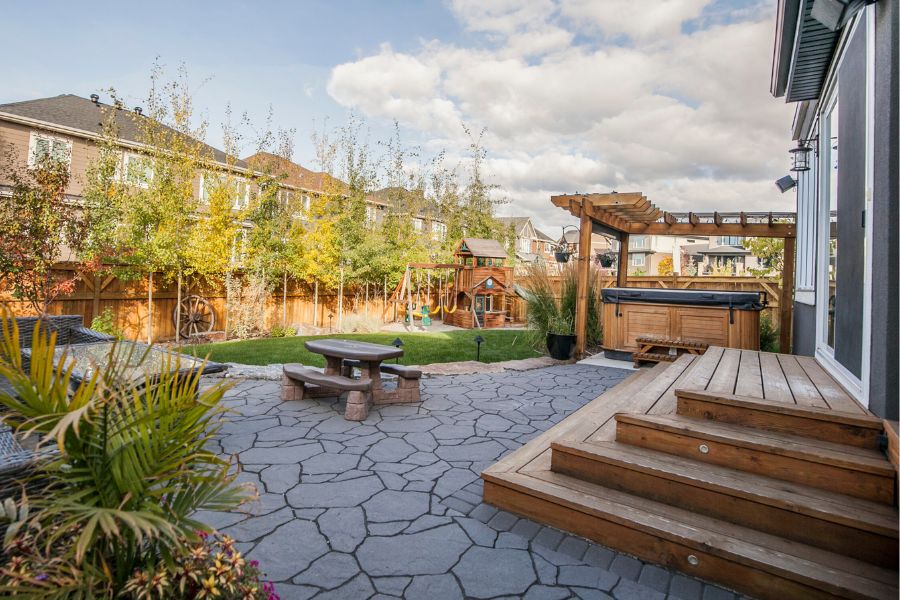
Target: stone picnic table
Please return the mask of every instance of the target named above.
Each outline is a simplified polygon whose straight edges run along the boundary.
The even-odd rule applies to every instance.
[[[371,392],[372,398],[375,403],[382,402],[385,398],[385,391],[382,386],[381,377],[381,363],[386,360],[403,356],[403,350],[396,347],[378,344],[340,339],[319,339],[305,342],[305,347],[311,352],[325,356],[326,362],[325,375],[341,375],[345,360],[358,361],[361,374],[361,378],[372,380]]]

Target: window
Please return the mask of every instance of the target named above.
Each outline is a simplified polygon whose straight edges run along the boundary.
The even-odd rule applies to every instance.
[[[32,132],[29,144],[28,167],[33,168],[49,158],[52,160],[70,164],[71,160],[72,142],[68,140],[39,133]]]
[[[366,225],[371,227],[375,225],[377,221],[377,210],[374,206],[368,205],[365,208],[365,215]]]
[[[634,254],[630,256],[630,262],[631,266],[640,267],[645,266],[645,256],[642,254]]]
[[[289,207],[293,201],[294,196],[294,192],[290,190],[284,189],[279,189],[277,196],[279,204],[283,207]]]
[[[518,242],[519,247],[519,251],[523,253],[531,253],[531,240],[527,238],[520,238]]]
[[[305,194],[303,194],[301,199],[302,203],[302,207],[304,211],[309,212],[311,205],[311,200],[309,195]]]
[[[432,221],[431,226],[432,238],[438,240],[444,240],[446,236],[447,232],[447,228],[446,224],[436,221]]]
[[[131,153],[125,153],[123,157],[123,164],[124,176],[122,179],[124,183],[144,188],[148,188],[153,176],[153,167],[152,160],[148,157],[142,155]]]
[[[719,245],[742,246],[743,238],[739,236],[719,236]]]
[[[629,247],[632,249],[641,249],[646,248],[646,236],[630,236],[630,242]]]
[[[207,204],[210,202],[212,192],[219,186],[229,189],[229,195],[232,200],[232,208],[236,210],[243,209],[248,205],[250,188],[248,181],[243,178],[230,176],[223,174],[204,173],[201,178],[200,195],[201,202]]]
[[[239,265],[243,263],[246,257],[247,229],[243,228],[236,232],[236,233],[232,243],[231,254],[231,258],[230,260],[233,265]]]
[[[416,232],[421,232],[423,229],[424,223],[423,219],[419,218],[413,218],[412,222],[413,228]]]

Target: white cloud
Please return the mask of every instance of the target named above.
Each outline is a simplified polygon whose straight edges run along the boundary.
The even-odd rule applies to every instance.
[[[788,208],[789,197],[779,195],[771,182],[786,171],[791,108],[769,95],[767,86],[774,24],[770,9],[707,18],[710,0],[625,1],[551,0],[489,2],[453,0],[452,11],[467,29],[485,37],[485,43],[472,48],[434,40],[405,55],[384,46],[375,54],[334,68],[327,89],[338,102],[376,118],[396,119],[420,137],[427,149],[446,144],[453,153],[465,148],[460,121],[477,130],[486,126],[487,170],[513,201],[501,209],[501,214],[532,214],[540,224],[557,226],[567,215],[549,204],[550,194],[575,191],[640,190],[663,209],[720,210],[767,210]]]

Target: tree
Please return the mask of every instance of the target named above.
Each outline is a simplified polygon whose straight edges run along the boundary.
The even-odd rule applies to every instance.
[[[673,265],[673,260],[671,256],[664,256],[658,264],[658,274],[661,276],[672,276],[674,268]]]
[[[775,276],[780,278],[783,269],[784,259],[784,240],[780,238],[746,238],[743,242],[744,247],[748,249],[752,254],[760,260],[760,268],[756,269],[748,269],[755,277],[770,277]]]
[[[86,244],[90,229],[90,222],[85,212],[67,197],[66,192],[70,180],[68,151],[53,152],[49,147],[45,153],[32,157],[34,162],[31,166],[20,164],[9,147],[4,151],[2,170],[5,178],[10,182],[11,194],[0,196],[0,278],[10,286],[14,297],[28,302],[39,315],[46,315],[50,306],[59,296],[73,292],[77,279],[93,268],[94,263],[78,263],[74,261]],[[62,260],[71,260],[76,266],[74,273],[67,275],[55,268]]]

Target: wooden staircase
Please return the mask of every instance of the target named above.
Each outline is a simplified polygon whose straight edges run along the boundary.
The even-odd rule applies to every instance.
[[[702,390],[675,390],[680,385],[717,381],[715,370],[686,356],[633,376],[485,472],[485,501],[639,557],[759,598],[897,598],[898,526],[896,470],[879,447],[883,421],[861,410],[855,413]],[[640,407],[634,412],[620,410],[629,404]]]

